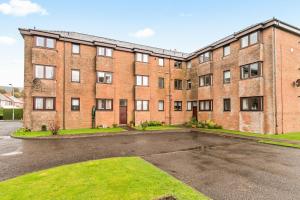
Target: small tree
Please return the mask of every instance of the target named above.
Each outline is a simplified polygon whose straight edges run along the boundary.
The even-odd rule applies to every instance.
[[[60,128],[60,127],[57,122],[53,121],[49,123],[49,127],[48,125],[50,132],[51,130],[52,135],[57,135]]]

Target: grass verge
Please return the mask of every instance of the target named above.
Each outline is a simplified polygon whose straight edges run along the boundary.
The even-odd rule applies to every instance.
[[[144,130],[148,131],[152,131],[167,130],[173,130],[180,129],[180,127],[176,126],[149,126]],[[142,130],[142,127],[141,126],[140,126],[133,127],[137,130]]]
[[[264,140],[260,140],[259,143],[274,145],[280,146],[287,147],[297,148],[300,149],[300,145],[294,144],[283,142],[274,141]]]
[[[72,135],[87,134],[106,133],[113,133],[125,131],[125,129],[118,127],[114,128],[97,128],[93,129],[89,128],[81,129],[75,129],[59,130],[59,135]],[[13,136],[20,137],[37,137],[48,136],[52,136],[51,132],[49,131],[36,131],[26,132],[20,129],[13,133]]]
[[[41,199],[45,200],[60,199],[87,199],[91,200],[93,199],[110,200],[117,199],[136,200],[140,199],[147,200],[151,200],[168,195],[172,195],[181,200],[195,200],[210,199],[166,173],[140,158],[136,157],[125,157],[123,158],[112,158],[85,162],[57,167],[37,172],[32,173],[8,180],[0,182],[0,192],[2,200],[14,199],[31,200]]]

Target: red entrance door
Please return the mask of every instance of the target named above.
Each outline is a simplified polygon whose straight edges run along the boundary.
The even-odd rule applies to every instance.
[[[198,117],[197,103],[196,100],[194,103],[193,101],[192,110],[192,117],[196,119],[197,121]]]
[[[127,100],[125,99],[120,99],[119,112],[119,123],[122,124],[127,124]]]

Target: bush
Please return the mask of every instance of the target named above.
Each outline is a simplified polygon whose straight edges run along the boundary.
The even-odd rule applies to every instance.
[[[148,122],[146,121],[144,122],[142,122],[141,125],[143,131],[145,131],[148,126]]]
[[[190,121],[185,124],[188,127],[192,127],[196,126],[198,128],[214,129],[222,129],[222,126],[217,124],[212,120],[208,120],[200,121],[199,122],[195,119],[193,117]]]
[[[3,109],[3,119],[6,120],[12,120],[13,110],[13,109]],[[14,109],[14,118],[16,120],[22,120],[23,118],[23,109]]]
[[[41,131],[47,131],[47,126],[46,125],[42,125],[41,127]]]
[[[57,123],[53,121],[54,122],[50,122],[49,125],[49,130],[51,131],[52,135],[57,135],[60,128],[58,124],[59,123]]]
[[[112,124],[113,128],[117,128],[119,126],[116,124]]]
[[[148,124],[148,126],[162,126],[162,123],[159,121],[151,121],[147,122]]]

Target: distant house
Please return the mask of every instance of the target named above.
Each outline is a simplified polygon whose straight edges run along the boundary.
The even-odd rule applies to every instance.
[[[10,98],[2,94],[0,94],[0,108],[12,108],[13,102]]]
[[[7,98],[11,99],[12,103],[12,105],[16,108],[23,108],[23,103],[24,105],[23,99],[14,97],[15,96],[10,96]]]

